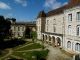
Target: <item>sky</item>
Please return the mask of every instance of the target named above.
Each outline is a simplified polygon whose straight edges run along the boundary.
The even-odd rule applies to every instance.
[[[25,22],[30,21],[36,21],[36,17],[38,16],[38,13],[42,10],[46,11],[44,12],[46,13],[50,11],[51,10],[58,8],[67,4],[68,4],[69,0],[0,0],[0,15],[2,15],[6,18],[4,19],[9,18],[16,18],[16,21],[21,21]]]

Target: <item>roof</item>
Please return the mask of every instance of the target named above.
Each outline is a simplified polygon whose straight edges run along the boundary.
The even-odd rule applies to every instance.
[[[17,23],[12,23],[12,25],[26,25],[26,23],[24,22],[15,22]]]
[[[48,12],[47,15],[47,16],[51,16],[56,14],[63,13],[63,9],[64,10],[66,6],[62,6],[62,7],[56,9]]]
[[[46,17],[46,14],[43,9],[42,11],[40,11],[37,17],[37,18],[42,17]]]
[[[44,10],[40,11],[40,12],[37,17],[37,18],[42,17],[46,17],[58,14],[63,13],[64,9],[70,8],[74,6],[80,5],[80,0],[70,0],[68,4],[59,8],[52,10],[47,13],[44,13]]]
[[[71,1],[67,4],[66,8],[70,8],[74,6],[80,5],[80,0],[69,0]]]
[[[12,23],[12,25],[24,25],[27,26],[25,25],[32,26],[36,26],[36,22],[14,22],[16,23]]]

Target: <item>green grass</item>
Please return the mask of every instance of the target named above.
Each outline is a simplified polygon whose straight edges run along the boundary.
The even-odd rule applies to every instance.
[[[31,43],[33,42],[27,41],[26,43],[18,46],[11,48],[14,50],[18,48],[26,45]]]
[[[14,52],[13,55],[18,56],[22,58],[28,59],[32,60],[32,56],[36,56],[34,57],[38,56],[42,58],[45,58],[47,55],[49,51],[50,50],[43,50],[39,51],[34,51],[22,52]]]
[[[5,60],[7,58],[13,59],[15,57],[13,57],[9,55],[9,56],[6,57],[1,59],[1,60]]]
[[[35,49],[42,48],[42,46],[40,44],[36,43],[29,45],[25,47],[15,50],[17,51],[28,50]]]
[[[7,50],[3,50],[0,55],[0,57],[2,57],[8,54],[10,52]]]

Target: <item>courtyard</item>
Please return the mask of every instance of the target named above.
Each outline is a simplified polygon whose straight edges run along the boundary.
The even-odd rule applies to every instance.
[[[36,58],[40,58],[40,60],[44,58],[44,60],[65,60],[69,59],[67,60],[72,60],[72,57],[73,55],[69,53],[65,53],[65,51],[60,49],[57,47],[55,47],[44,42],[44,44],[42,41],[38,41],[34,43],[33,44],[31,39],[28,39],[27,38],[26,43],[20,45],[10,48],[6,48],[5,51],[4,50],[2,55],[0,55],[0,60],[14,59],[18,59],[27,60],[37,60],[35,59],[39,60]],[[43,44],[44,46],[46,48],[43,48]]]

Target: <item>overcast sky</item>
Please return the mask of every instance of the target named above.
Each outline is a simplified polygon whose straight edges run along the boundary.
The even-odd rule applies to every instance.
[[[68,0],[0,0],[0,15],[2,15],[6,18],[10,17],[11,18],[16,18],[18,22],[19,21],[35,21],[38,14],[41,10],[43,10],[47,13],[49,11],[60,7],[65,5],[70,1]]]

